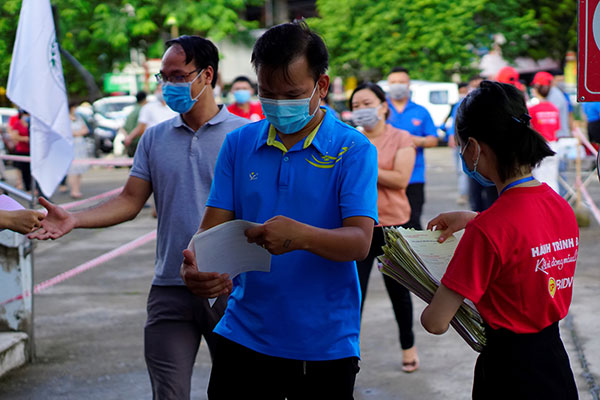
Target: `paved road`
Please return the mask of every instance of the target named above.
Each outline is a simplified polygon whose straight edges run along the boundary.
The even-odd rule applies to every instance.
[[[88,399],[92,400],[151,399],[149,382],[143,358],[143,330],[146,298],[153,271],[154,241],[131,252],[48,289],[35,297],[35,327],[37,350],[37,362],[12,372],[0,379],[0,399],[21,400]],[[421,370],[412,374],[401,373],[401,358],[393,314],[380,274],[374,270],[366,303],[361,337],[362,359],[354,397],[359,400],[378,399],[469,399],[476,354],[452,331],[440,337],[429,335],[415,322],[416,340],[421,360]],[[568,349],[582,399],[592,399],[585,374],[600,383],[600,319],[598,313],[600,286],[600,245],[600,227],[594,222],[591,227],[581,230],[580,256],[575,281],[575,293],[570,315],[588,370],[583,369],[571,329],[563,323],[562,334]],[[134,220],[116,227],[94,230],[81,230],[57,241],[39,243],[35,253],[35,282],[40,282],[105,253],[154,229],[156,223],[148,207]],[[428,170],[427,201],[424,222],[444,210],[457,209],[454,174],[450,150],[445,147],[427,150]],[[127,177],[128,169],[94,170],[84,174],[83,191],[88,197],[122,185]],[[204,399],[210,364],[207,348],[203,345],[198,353],[193,380],[192,399]],[[416,322],[424,305],[420,300],[414,299]],[[600,199],[600,184],[590,186],[593,198]],[[69,201],[66,195],[56,195],[53,200],[59,203]]]

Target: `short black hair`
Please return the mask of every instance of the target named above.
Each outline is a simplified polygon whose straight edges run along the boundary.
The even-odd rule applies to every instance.
[[[329,55],[325,44],[321,37],[310,29],[304,20],[291,22],[275,26],[266,31],[255,43],[252,54],[251,61],[256,71],[261,67],[266,67],[270,69],[277,70],[282,69],[284,74],[285,79],[289,80],[288,68],[290,63],[302,56],[305,56],[313,77],[316,82],[322,74],[328,70]]]
[[[499,178],[504,181],[515,176],[522,166],[536,167],[545,157],[555,154],[541,135],[529,126],[529,122],[531,118],[528,114],[523,94],[512,85],[484,80],[479,87],[467,95],[459,107],[456,119],[456,131],[462,143],[467,143],[469,136],[487,144],[496,155]]]
[[[546,85],[534,85],[537,91],[544,99],[548,97],[551,87],[552,86]]]
[[[387,101],[385,92],[380,86],[372,82],[365,82],[358,85],[354,90],[351,95],[349,99],[349,111],[353,111],[352,101],[354,96],[358,91],[366,89],[374,93],[379,100],[383,103]],[[386,115],[386,119],[389,115],[389,107]]]
[[[218,50],[214,44],[211,41],[199,36],[191,35],[184,35],[166,42],[166,47],[168,48],[176,44],[182,47],[186,55],[186,64],[187,64],[193,61],[197,69],[204,69],[210,65],[214,71],[211,86],[214,88],[217,82],[218,76],[218,65],[219,59]]]
[[[238,82],[245,82],[247,83],[251,86],[253,86],[253,84],[250,79],[246,76],[238,76],[232,81],[232,85]]]
[[[408,69],[407,69],[403,67],[397,66],[393,68],[392,69],[388,75],[394,73],[405,73],[408,75],[410,75]]]
[[[459,89],[464,88],[469,86],[468,83],[464,82],[461,82],[457,84],[458,88]]]
[[[143,102],[146,99],[147,95],[145,91],[138,91],[135,96],[136,96],[136,102],[139,103]]]

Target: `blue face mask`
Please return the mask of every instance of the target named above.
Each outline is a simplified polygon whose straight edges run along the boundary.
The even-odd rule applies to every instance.
[[[310,113],[310,102],[316,91],[318,85],[316,85],[310,97],[302,99],[278,100],[259,97],[265,117],[279,132],[286,134],[293,134],[303,129],[314,116],[319,108],[318,104],[313,113]]]
[[[190,82],[175,83],[169,82],[164,82],[162,85],[162,92],[164,100],[169,107],[175,112],[183,114],[191,110],[197,100],[203,93],[207,86],[207,84],[196,97],[192,98],[191,93],[191,87],[194,81],[201,75],[204,70],[203,70]]]
[[[234,92],[233,93],[235,100],[236,104],[243,104],[248,103],[251,97],[251,92],[248,90],[242,89]]]
[[[478,145],[478,153],[476,161],[475,159],[473,170],[469,170],[464,159],[463,154],[470,142],[468,142],[464,149],[462,149],[459,155],[461,159],[463,172],[468,176],[473,179],[482,186],[487,187],[495,186],[495,183],[482,175],[477,171],[477,167],[479,160],[481,150]]]

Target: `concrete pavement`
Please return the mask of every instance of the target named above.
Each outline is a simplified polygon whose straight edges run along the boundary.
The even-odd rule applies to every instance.
[[[50,288],[35,297],[35,316],[37,361],[0,378],[0,399],[103,399],[151,399],[150,386],[143,357],[143,330],[146,298],[153,272],[154,246],[153,242]],[[438,337],[427,334],[417,321],[425,304],[414,297],[416,343],[419,350],[421,369],[411,375],[401,372],[401,356],[393,312],[380,274],[374,269],[365,306],[361,339],[362,359],[354,396],[358,400],[379,399],[469,399],[476,354],[452,331]],[[573,330],[563,322],[561,330],[577,380],[581,399],[595,399],[588,383],[600,381],[600,319],[598,313],[600,286],[600,227],[593,221],[592,226],[581,230],[580,252],[575,281],[574,297],[570,315]],[[80,230],[56,241],[39,243],[35,252],[35,283],[41,282],[115,248],[154,229],[156,223],[148,207],[136,219],[116,227],[94,230]],[[456,208],[456,189],[451,150],[446,147],[427,150],[428,174],[427,199],[423,222],[443,211]],[[87,197],[123,185],[128,169],[99,170],[94,168],[84,175],[83,190]],[[206,399],[206,387],[210,370],[210,360],[206,346],[202,345],[198,354],[192,384],[192,399]],[[600,183],[589,186],[592,197],[600,201]],[[56,195],[54,200],[59,203],[69,201],[65,195]]]

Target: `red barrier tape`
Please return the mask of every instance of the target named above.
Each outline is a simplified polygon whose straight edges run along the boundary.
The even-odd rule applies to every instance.
[[[130,166],[134,163],[132,158],[122,158],[106,159],[86,158],[81,159],[74,159],[71,165],[90,165],[113,166]],[[4,155],[0,155],[0,159],[3,160],[29,162],[31,161],[31,156]]]
[[[58,275],[50,279],[35,285],[33,292],[38,293],[46,289],[73,277],[81,273],[120,256],[155,239],[158,231],[154,230],[130,242],[74,268]],[[0,303],[0,306],[22,299],[31,295],[30,291],[26,291],[25,293],[6,300]]]

